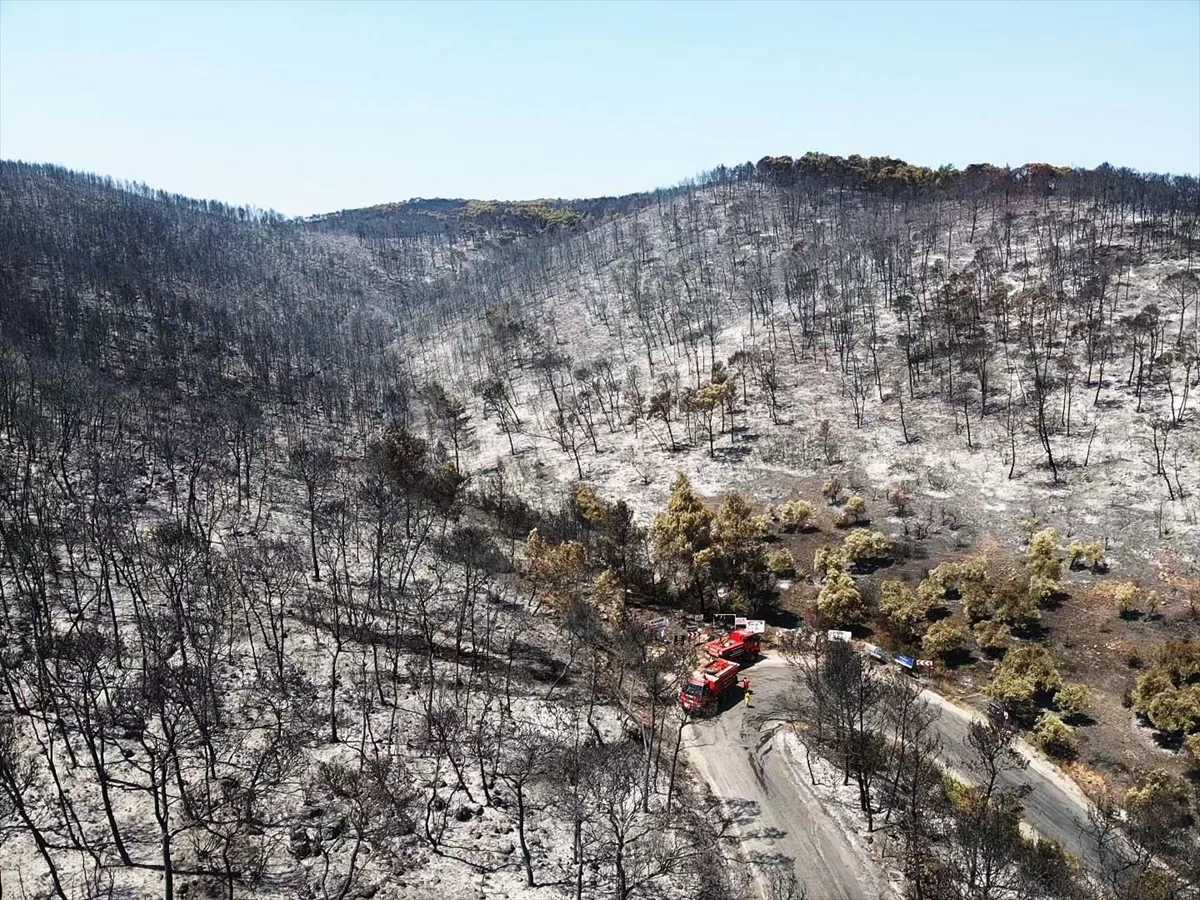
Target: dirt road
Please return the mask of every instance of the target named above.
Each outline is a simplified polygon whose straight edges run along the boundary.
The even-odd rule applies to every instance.
[[[776,730],[787,693],[800,689],[785,661],[767,654],[748,670],[753,689],[752,706],[745,708],[740,689],[728,691],[718,715],[689,724],[684,735],[689,761],[724,805],[741,842],[744,860],[762,874],[774,865],[791,865],[811,900],[868,900],[891,895],[886,877],[862,842],[861,832],[835,816],[813,792],[802,762],[795,760],[782,747],[782,734]],[[1087,801],[1081,791],[1053,765],[1027,747],[1020,748],[1032,762],[1026,771],[1005,774],[1005,786],[1029,785],[1033,790],[1025,800],[1026,820],[1038,833],[1055,840],[1090,868],[1098,868],[1097,848],[1081,828],[1087,820]],[[964,743],[970,722],[980,716],[927,691],[925,697],[942,711],[937,727],[942,736],[944,764],[961,773],[966,757]],[[761,891],[769,879],[757,878]]]

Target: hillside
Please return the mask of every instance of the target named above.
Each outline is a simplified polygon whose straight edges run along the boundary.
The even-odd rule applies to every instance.
[[[723,609],[767,618],[777,668],[818,698],[831,670],[811,667],[812,635],[844,627],[888,650],[936,659],[929,683],[979,708],[1000,697],[1027,738],[1075,769],[1130,841],[1102,852],[1074,845],[1098,883],[1048,886],[1045,852],[1017,833],[1016,794],[978,795],[928,775],[937,749],[903,733],[864,770],[862,746],[822,742],[824,706],[771,709],[796,729],[769,746],[811,746],[860,791],[821,794],[849,816],[897,816],[892,838],[854,843],[873,885],[968,879],[966,823],[994,815],[1009,896],[1138,897],[1167,870],[1178,898],[1197,890],[1194,844],[1148,827],[1167,813],[1189,823],[1196,797],[1167,790],[1199,755],[1200,603],[1200,186],[1195,178],[1043,166],[922,169],[895,159],[806,155],[723,168],[672,189],[618,198],[518,202],[415,200],[293,221],[47,167],[0,162],[0,591],[6,628],[0,652],[0,871],[19,871],[29,895],[184,894],[183,886],[224,896],[733,898],[809,887],[802,860],[747,857],[746,824],[707,778],[675,696],[695,662],[686,626]],[[918,695],[833,650],[828,659],[878,688],[869,746],[916,709]],[[662,615],[678,641],[660,645],[642,624]],[[1073,709],[1062,676],[1091,690]],[[1047,715],[1072,724],[1050,741]]]

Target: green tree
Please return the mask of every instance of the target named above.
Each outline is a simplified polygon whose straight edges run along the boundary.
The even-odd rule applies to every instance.
[[[975,624],[972,630],[980,647],[986,651],[998,651],[1007,648],[1011,642],[1011,628],[1006,624],[990,620],[985,620]]]
[[[683,595],[691,595],[702,587],[703,566],[697,562],[697,556],[711,546],[713,514],[695,492],[685,475],[678,473],[665,512],[654,516],[651,533],[654,560],[661,570]],[[703,590],[699,590],[701,607],[704,608]]]
[[[837,523],[842,526],[851,526],[865,523],[869,521],[865,499],[857,495],[849,497],[843,507]]]
[[[1061,713],[1069,718],[1081,715],[1089,708],[1092,698],[1092,692],[1086,685],[1076,682],[1065,682],[1055,695],[1054,702]]]
[[[813,505],[805,500],[790,500],[779,505],[777,512],[783,531],[792,532],[806,528],[811,520],[813,513]]]
[[[1036,702],[1039,698],[1057,691],[1062,683],[1061,676],[1053,659],[1044,646],[1027,644],[1009,649],[986,689],[991,696],[1017,706],[1028,706]]]
[[[1168,641],[1161,650],[1154,667],[1139,678],[1132,695],[1134,708],[1146,716],[1154,727],[1167,733],[1182,734],[1200,730],[1200,641]]]
[[[944,657],[962,649],[965,645],[967,640],[967,633],[964,627],[947,619],[931,624],[922,641],[922,648],[925,653]]]
[[[768,560],[768,567],[771,573],[777,576],[786,577],[796,574],[796,566],[794,557],[790,550],[784,548],[771,553]]]
[[[928,605],[912,592],[908,587],[898,580],[886,580],[881,587],[881,595],[880,610],[888,624],[889,628],[896,637],[905,641],[912,640],[924,626],[929,609]]]
[[[696,562],[710,572],[714,582],[726,586],[746,602],[751,611],[755,611],[770,581],[763,523],[754,514],[746,498],[737,492],[731,492],[722,503],[710,523],[710,546],[695,555]]]
[[[1083,543],[1074,540],[1067,548],[1067,559],[1069,567],[1073,569],[1077,567],[1086,567],[1098,572],[1105,568],[1105,558],[1106,554],[1104,546],[1097,542]]]
[[[843,569],[831,569],[818,595],[817,607],[822,619],[831,625],[840,625],[851,624],[861,621],[865,613],[865,609],[861,595],[852,576]]]
[[[1030,537],[1030,550],[1027,555],[1026,560],[1031,577],[1057,583],[1062,577],[1062,559],[1058,554],[1058,532],[1053,528],[1046,528]]]
[[[869,530],[864,528],[857,528],[847,534],[843,543],[842,550],[848,561],[853,564],[866,560],[885,560],[891,557],[892,545],[889,539],[882,532]]]
[[[827,579],[833,571],[845,571],[850,564],[841,548],[822,546],[815,550],[813,564],[813,574],[820,579]]]
[[[1073,729],[1064,723],[1060,717],[1050,712],[1044,712],[1034,727],[1034,736],[1039,747],[1048,754],[1059,759],[1071,759],[1075,757],[1077,750]]]

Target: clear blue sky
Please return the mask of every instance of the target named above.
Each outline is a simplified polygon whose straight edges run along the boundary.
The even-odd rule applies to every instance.
[[[421,196],[521,198],[615,194],[668,185],[713,166],[811,150],[898,156],[920,164],[1041,161],[1087,167],[1105,161],[1149,171],[1200,172],[1200,0],[1121,3],[605,3],[121,3],[0,1],[0,157],[58,163],[199,197],[251,204],[300,215]]]

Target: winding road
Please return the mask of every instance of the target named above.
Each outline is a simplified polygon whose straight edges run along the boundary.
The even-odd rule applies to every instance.
[[[688,724],[684,738],[688,761],[725,807],[746,863],[751,866],[761,895],[770,897],[768,872],[775,866],[791,866],[810,900],[873,900],[894,895],[886,874],[864,843],[865,826],[851,829],[813,793],[804,764],[786,748],[785,733],[777,727],[786,707],[786,694],[802,689],[791,667],[779,657],[766,653],[747,673],[752,681],[752,707],[744,706],[740,689],[727,691],[717,715]],[[1090,867],[1099,866],[1096,849],[1081,826],[1087,822],[1087,800],[1071,780],[1027,746],[1017,748],[1032,761],[1026,770],[1007,773],[1003,779],[1005,786],[1029,785],[1033,790],[1025,800],[1026,822],[1040,834],[1056,841]],[[936,726],[943,741],[943,764],[961,774],[968,754],[964,744],[970,722],[982,717],[926,690],[925,699],[942,711]]]

